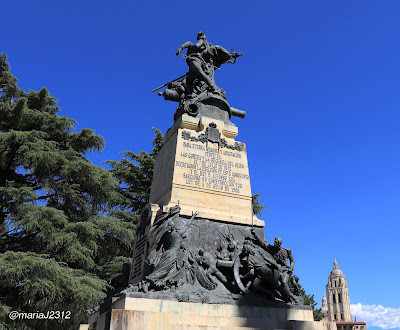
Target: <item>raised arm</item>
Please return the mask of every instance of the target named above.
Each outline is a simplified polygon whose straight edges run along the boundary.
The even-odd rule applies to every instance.
[[[176,52],[176,56],[180,56],[179,55],[182,50],[190,47],[193,46],[192,42],[188,41],[184,43],[178,48],[178,50]]]
[[[196,212],[192,212],[192,216],[185,226],[185,227],[180,230],[179,232],[181,236],[185,234],[185,233],[193,221],[197,216],[199,212],[197,210]]]
[[[268,248],[268,244],[266,240],[262,238],[257,234],[255,229],[253,228],[252,227],[251,232],[252,234],[259,246],[260,246],[265,250],[269,249]]]

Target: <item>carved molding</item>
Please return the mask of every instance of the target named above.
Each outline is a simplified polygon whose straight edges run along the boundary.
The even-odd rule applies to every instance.
[[[216,128],[216,124],[212,122],[206,129],[204,133],[201,134],[197,137],[192,136],[189,131],[182,131],[182,138],[189,141],[205,143],[208,144],[209,141],[214,143],[218,143],[218,148],[227,148],[233,150],[239,151],[243,151],[244,147],[242,143],[236,142],[233,145],[228,143],[226,139],[221,137],[221,132]]]

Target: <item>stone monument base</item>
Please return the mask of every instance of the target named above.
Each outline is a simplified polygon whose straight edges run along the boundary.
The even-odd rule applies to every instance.
[[[313,321],[313,315],[310,309],[303,307],[280,304],[260,307],[256,306],[220,304],[207,304],[175,301],[169,300],[136,298],[123,296],[113,301],[109,311],[92,315],[89,321],[89,330],[112,330],[155,329],[159,330],[168,329],[227,329],[231,330],[238,329],[285,329],[308,330],[336,330],[336,323],[323,321],[319,322]]]

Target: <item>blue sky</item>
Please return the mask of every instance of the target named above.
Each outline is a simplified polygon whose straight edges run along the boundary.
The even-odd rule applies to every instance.
[[[295,272],[308,293],[314,293],[319,305],[335,256],[348,281],[351,300],[359,320],[364,319],[371,330],[400,328],[400,290],[398,285],[400,242],[400,156],[399,152],[400,92],[400,2],[391,0],[381,1],[234,1],[171,2],[161,1],[18,1],[4,0],[0,3],[1,25],[0,51],[7,53],[12,71],[19,79],[20,88],[37,90],[45,85],[58,100],[63,115],[76,119],[79,128],[92,128],[106,139],[105,151],[89,158],[96,163],[120,159],[122,150],[150,150],[153,125],[165,133],[172,124],[176,104],[165,101],[150,90],[188,72],[184,58],[174,56],[181,43],[195,40],[198,31],[204,31],[210,42],[246,54],[233,65],[226,64],[216,72],[216,83],[226,91],[230,105],[248,112],[245,119],[233,119],[239,130],[237,140],[247,144],[252,192],[261,194],[261,199],[271,212],[264,213],[266,239],[271,242],[276,237],[282,237],[284,246],[292,249],[296,261]]]

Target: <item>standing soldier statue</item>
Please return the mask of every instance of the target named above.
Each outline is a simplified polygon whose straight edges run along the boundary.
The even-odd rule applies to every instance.
[[[245,112],[230,107],[226,100],[226,95],[224,91],[215,84],[214,70],[218,68],[225,63],[235,63],[237,58],[244,53],[230,52],[218,45],[213,45],[207,41],[204,32],[199,32],[197,36],[197,43],[193,44],[192,42],[188,41],[182,44],[176,52],[177,57],[183,49],[187,49],[187,54],[182,56],[186,58],[189,69],[189,71],[184,75],[151,91],[153,92],[167,86],[167,90],[157,93],[166,100],[180,102],[175,117],[183,113],[187,113],[193,116],[197,116],[202,104],[206,104],[216,107],[210,112],[222,110],[229,113],[229,119],[232,114],[244,118]]]
[[[222,47],[220,46],[215,46],[208,42],[204,33],[205,32],[199,32],[197,36],[197,43],[193,44],[189,41],[181,45],[175,54],[178,56],[182,50],[187,49],[186,59],[189,69],[189,71],[186,77],[186,85],[187,93],[186,97],[190,98],[194,97],[193,92],[194,92],[193,88],[196,84],[195,80],[198,79],[197,84],[204,82],[212,93],[224,93],[215,85],[214,73],[214,69],[227,62],[234,63],[234,59],[241,55],[237,53],[231,53]]]

